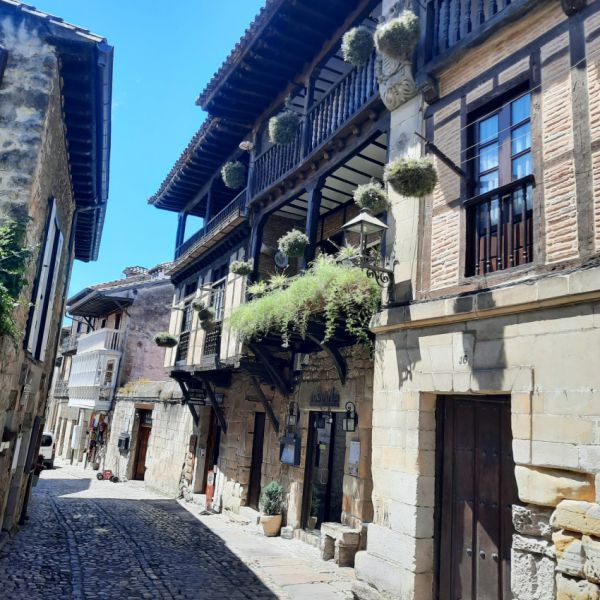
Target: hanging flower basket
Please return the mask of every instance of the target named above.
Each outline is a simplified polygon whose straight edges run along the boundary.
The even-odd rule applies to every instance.
[[[386,165],[384,173],[384,180],[398,193],[404,196],[411,197],[422,197],[431,193],[437,184],[438,178],[436,170],[432,162],[427,159],[421,158],[419,159],[396,159]]]
[[[308,238],[305,234],[298,230],[294,229],[283,236],[278,240],[278,249],[289,258],[295,258],[302,257],[309,242]]]
[[[373,181],[372,182],[358,186],[355,190],[353,195],[355,203],[362,209],[368,209],[375,215],[386,211],[389,205],[387,193],[383,186],[377,182]]]
[[[300,116],[292,110],[286,109],[278,115],[273,117],[269,121],[269,136],[272,143],[279,145],[289,144],[295,141],[300,123]]]
[[[175,336],[167,332],[162,332],[155,335],[154,340],[157,346],[161,347],[170,348],[177,346],[179,340]]]
[[[366,27],[360,26],[349,30],[343,36],[341,49],[344,60],[348,63],[356,67],[362,67],[368,62],[373,52],[374,45],[373,32]]]
[[[246,167],[239,161],[232,161],[224,164],[221,170],[222,179],[226,187],[236,190],[245,186]]]
[[[192,302],[192,308],[198,313],[198,317],[200,321],[209,320],[214,318],[214,309],[211,307],[206,305],[203,301],[197,299]]]
[[[250,275],[253,271],[253,261],[249,260],[250,261],[233,261],[230,265],[230,271],[237,275]]]
[[[412,11],[406,10],[400,16],[378,26],[375,33],[374,39],[377,50],[381,53],[391,58],[409,60],[418,40],[420,30],[418,17]]]
[[[214,330],[216,325],[215,321],[211,318],[209,319],[205,319],[200,321],[200,325],[201,329],[208,333]]]

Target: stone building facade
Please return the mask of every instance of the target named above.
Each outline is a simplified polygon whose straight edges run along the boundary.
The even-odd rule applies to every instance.
[[[42,433],[46,399],[51,380],[64,302],[73,260],[96,260],[107,198],[108,159],[110,144],[110,103],[112,68],[112,50],[101,37],[55,20],[46,14],[9,0],[0,2],[0,138],[2,145],[2,177],[0,181],[0,215],[2,219],[27,219],[26,245],[34,249],[27,267],[26,282],[12,315],[19,334],[16,339],[1,338],[0,385],[0,523],[3,532],[14,532],[28,499],[30,467],[36,456]],[[72,103],[83,94],[87,96],[82,105],[83,113],[77,117],[80,127],[75,131]],[[77,144],[69,145],[75,137],[91,143],[83,159]],[[96,112],[89,108],[101,95],[109,104]],[[104,131],[101,141],[91,131]],[[96,181],[95,172],[105,175]]]
[[[410,141],[394,145],[400,155],[419,155],[423,150],[412,132],[417,131],[433,143],[439,182],[431,197],[419,201],[393,195],[391,243],[400,264],[396,267],[397,297],[402,303],[381,312],[371,321],[376,340],[373,412],[373,523],[369,525],[367,549],[356,556],[357,596],[368,598],[509,598],[532,600],[598,597],[597,534],[593,524],[598,505],[597,370],[593,356],[599,340],[596,318],[599,276],[595,224],[595,164],[598,4],[512,3],[494,16],[485,12],[485,26],[450,36],[433,4],[426,5],[432,23],[439,23],[438,48],[417,47],[413,71],[423,93],[392,112],[392,135]],[[447,162],[464,172],[462,178]]]
[[[138,267],[125,269],[123,279],[91,286],[72,296],[67,302],[67,313],[73,319],[70,331],[63,339],[61,347],[62,363],[56,374],[50,401],[48,429],[55,434],[58,455],[66,459],[101,465],[103,462],[111,429],[111,413],[116,403],[116,390],[125,385],[140,382],[160,381],[164,376],[164,351],[154,344],[154,335],[167,327],[169,316],[167,308],[172,295],[172,284],[164,275],[165,264],[149,269]]]

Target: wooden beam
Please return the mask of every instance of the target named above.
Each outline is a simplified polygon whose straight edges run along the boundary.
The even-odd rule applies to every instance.
[[[314,260],[320,213],[321,200],[322,196],[321,187],[322,181],[318,178],[314,183],[312,188],[308,190],[308,201],[306,221],[306,232],[309,242],[306,248],[301,268],[305,268],[310,262]]]
[[[198,427],[199,425],[199,416],[196,410],[194,405],[188,402],[187,404],[191,414],[194,421],[195,426]]]
[[[259,345],[255,343],[250,343],[248,346],[262,364],[272,381],[283,395],[287,397],[287,396],[291,390],[289,385],[280,372],[276,369],[270,356],[268,356],[266,351],[259,347]]]
[[[207,391],[208,397],[211,405],[220,424],[221,428],[226,435],[227,432],[227,423],[221,406],[217,403],[214,391],[211,384],[208,380],[200,378],[201,382],[202,381]]]
[[[332,359],[342,385],[345,385],[347,374],[347,364],[344,358],[336,348],[328,343],[320,340],[315,336],[307,332],[306,337],[311,341],[316,344]]]
[[[280,432],[279,431],[279,423],[276,417],[271,404],[263,392],[259,382],[254,375],[251,375],[251,380],[253,384],[259,398],[271,422],[276,433]]]

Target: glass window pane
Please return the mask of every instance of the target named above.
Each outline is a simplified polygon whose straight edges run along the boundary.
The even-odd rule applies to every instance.
[[[532,153],[528,152],[527,153],[519,157],[512,160],[512,179],[514,180],[519,179],[528,175],[532,173],[531,154]]]
[[[530,117],[530,105],[531,103],[530,94],[526,94],[511,103],[511,124],[515,124],[520,122]]]
[[[498,173],[499,172],[495,171],[482,176],[479,179],[479,193],[481,194],[498,187]]]
[[[498,197],[494,197],[491,202],[490,207],[490,223],[493,229],[498,225],[499,209],[499,202]]]
[[[480,172],[484,172],[497,167],[499,163],[499,150],[498,143],[496,142],[487,146],[480,148],[479,164],[479,168]]]
[[[482,144],[492,140],[498,137],[498,114],[491,117],[481,121],[479,124],[479,143]]]
[[[524,151],[531,147],[531,136],[530,123],[527,123],[513,130],[511,134],[511,152],[513,155]]]

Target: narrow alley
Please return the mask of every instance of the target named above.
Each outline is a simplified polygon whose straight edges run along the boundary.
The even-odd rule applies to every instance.
[[[233,522],[223,515],[200,515],[197,505],[186,505],[144,490],[142,482],[113,483],[95,480],[95,472],[61,463],[56,469],[44,471],[33,494],[27,523],[18,535],[0,551],[0,580],[4,584],[0,597],[13,600],[110,598],[195,599],[298,599],[319,598],[323,600],[349,599],[354,570],[319,560],[317,549],[298,541],[263,537],[255,527],[242,521]]]

